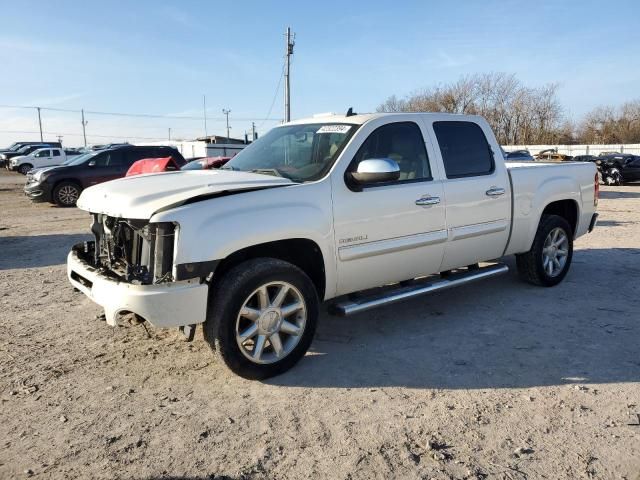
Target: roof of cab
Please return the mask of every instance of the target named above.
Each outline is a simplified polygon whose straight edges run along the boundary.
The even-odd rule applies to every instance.
[[[466,120],[482,118],[475,115],[457,114],[438,112],[380,112],[374,113],[357,114],[349,116],[342,114],[329,113],[327,114],[318,114],[313,116],[292,121],[284,125],[319,123],[336,123],[355,124],[360,125],[376,118],[391,116],[420,116],[447,117],[452,119]]]

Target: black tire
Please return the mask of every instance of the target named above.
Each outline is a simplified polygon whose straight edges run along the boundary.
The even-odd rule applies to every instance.
[[[82,189],[79,185],[73,182],[64,181],[55,186],[53,193],[53,200],[59,207],[74,207]]]
[[[271,258],[257,258],[243,262],[225,273],[221,280],[213,284],[209,297],[207,319],[203,326],[204,338],[217,355],[231,371],[244,378],[255,380],[265,379],[282,373],[290,369],[304,356],[312,341],[316,327],[319,308],[319,300],[314,284],[304,272],[296,266],[282,260]],[[306,320],[298,342],[286,356],[272,363],[260,364],[248,359],[236,339],[236,328],[241,308],[256,290],[262,286],[274,282],[285,282],[295,287],[304,301],[306,312]],[[265,347],[273,350],[273,346]]]
[[[534,285],[549,287],[554,286],[561,282],[566,275],[570,267],[573,253],[573,232],[568,222],[562,217],[555,215],[542,215],[531,249],[527,253],[516,255],[516,260],[518,272],[522,279]],[[568,241],[566,260],[560,272],[554,275],[550,275],[543,267],[543,252],[545,241],[552,231],[558,228],[562,229]]]
[[[17,171],[22,174],[25,175],[32,169],[33,169],[33,166],[29,164],[23,164],[18,167]]]

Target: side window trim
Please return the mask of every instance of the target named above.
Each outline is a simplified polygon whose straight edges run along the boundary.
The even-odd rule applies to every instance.
[[[433,173],[433,167],[429,153],[429,149],[425,137],[425,133],[419,123],[413,120],[404,120],[386,123],[377,127],[369,134],[358,148],[351,161],[345,171],[345,183],[350,190],[355,191],[363,191],[376,188],[408,184],[414,183],[429,182],[434,180]],[[383,182],[361,186],[356,189],[352,187],[351,183],[347,179],[347,175],[353,170],[356,159],[361,150],[372,135],[376,134],[379,130],[394,124],[411,124],[417,128],[426,157],[426,164],[429,170],[429,176],[425,177],[410,179],[399,180],[391,182]]]

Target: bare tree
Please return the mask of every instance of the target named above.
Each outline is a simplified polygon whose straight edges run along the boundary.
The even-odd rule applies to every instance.
[[[526,88],[513,74],[497,73],[486,73],[461,77],[458,81],[421,90],[401,99],[393,96],[379,106],[376,110],[393,112],[404,111],[412,112],[419,111],[476,114],[484,116],[492,126],[500,143],[507,144],[545,143],[558,136],[556,131],[562,126],[563,112],[557,97],[557,84],[550,84],[538,89]]]
[[[623,104],[619,107],[605,106],[598,107],[587,113],[578,128],[578,137],[582,143],[640,143],[640,100],[634,100]]]

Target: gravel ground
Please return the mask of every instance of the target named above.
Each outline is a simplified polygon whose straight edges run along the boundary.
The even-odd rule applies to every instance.
[[[194,343],[185,343],[175,331],[150,330],[149,338],[142,326],[113,328],[95,318],[101,310],[67,284],[64,261],[70,245],[86,237],[90,220],[82,211],[31,204],[21,193],[22,176],[1,172],[0,183],[0,478],[179,478],[484,479],[640,479],[640,214],[640,184],[602,189],[600,228],[577,241],[573,266],[564,283],[550,290],[522,284],[514,274],[344,319],[323,314],[312,350],[292,372],[266,382],[249,382],[229,374],[213,358],[199,331]]]

